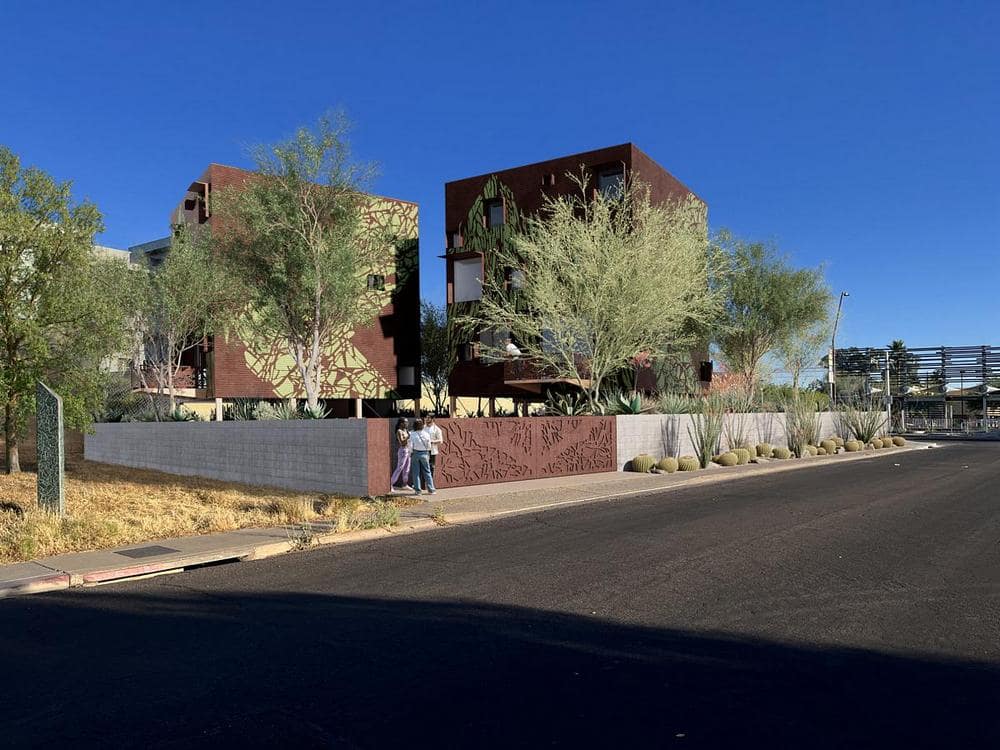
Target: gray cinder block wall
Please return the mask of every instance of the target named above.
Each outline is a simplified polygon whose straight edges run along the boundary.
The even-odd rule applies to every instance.
[[[102,423],[94,425],[95,432],[85,436],[84,455],[86,459],[98,462],[291,490],[327,492],[363,496],[368,494],[368,448],[366,419],[337,420],[129,423]]]
[[[621,415],[617,417],[617,458],[619,471],[635,456],[644,453],[660,458],[666,456],[695,455],[695,450],[688,433],[692,423],[691,415],[655,415]],[[739,417],[746,419],[748,440],[751,444],[766,442],[776,445],[786,445],[785,417],[784,413],[752,413],[743,415],[726,415],[727,422]],[[821,418],[821,433],[824,437],[837,433],[833,413],[822,413]],[[721,448],[728,447],[724,436]]]

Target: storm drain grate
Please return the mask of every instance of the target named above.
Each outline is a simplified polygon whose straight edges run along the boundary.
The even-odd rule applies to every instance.
[[[118,551],[115,553],[130,558],[145,558],[165,554],[179,552],[179,550],[159,545],[150,545],[150,546]]]

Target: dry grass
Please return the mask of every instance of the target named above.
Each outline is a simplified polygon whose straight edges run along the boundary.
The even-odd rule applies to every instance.
[[[9,563],[62,553],[115,547],[160,538],[226,531],[242,528],[306,523],[310,521],[335,520],[338,532],[395,525],[398,521],[398,508],[391,502],[370,501],[239,485],[81,461],[67,465],[66,484],[67,517],[61,519],[36,508],[36,475],[28,472],[12,476],[0,474],[0,563]]]

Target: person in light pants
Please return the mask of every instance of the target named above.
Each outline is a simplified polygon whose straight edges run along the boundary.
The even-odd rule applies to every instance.
[[[433,495],[436,491],[434,486],[429,460],[431,445],[431,439],[421,419],[417,419],[413,424],[413,428],[410,432],[411,466],[412,485],[415,495],[420,495],[422,487],[421,480],[425,483],[429,494]]]
[[[391,478],[391,487],[395,490],[399,481],[407,482],[411,471],[411,460],[409,442],[409,432],[407,428],[407,420],[400,418],[397,423],[395,433],[397,448],[397,463],[396,468]],[[403,489],[412,489],[412,487],[407,483]]]
[[[437,458],[439,453],[440,447],[443,443],[443,433],[441,429],[437,424],[434,416],[428,416],[426,420],[426,429],[431,439],[431,446],[429,459],[431,475],[434,476]]]

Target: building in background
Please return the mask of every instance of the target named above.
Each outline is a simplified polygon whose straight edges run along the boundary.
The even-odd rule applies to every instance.
[[[386,416],[392,411],[396,399],[419,399],[419,312],[418,207],[414,203],[373,195],[366,223],[373,231],[390,230],[397,239],[395,260],[385,273],[369,278],[369,288],[383,295],[381,310],[371,324],[348,331],[326,345],[322,370],[324,381],[320,394],[332,416]],[[218,403],[238,399],[274,399],[305,398],[300,376],[286,345],[281,341],[264,339],[248,325],[240,325],[228,336],[214,336],[185,353],[179,393],[184,398]],[[188,188],[171,217],[171,224],[212,225],[212,191],[239,189],[254,173],[232,167],[212,163]],[[144,259],[154,268],[169,254],[170,237],[130,247],[134,263]]]
[[[589,189],[606,193],[619,189],[626,177],[639,179],[649,185],[652,201],[662,203],[683,200],[693,192],[631,143],[627,143],[450,182],[445,184],[446,288],[449,321],[472,310],[482,295],[482,280],[487,273],[504,273],[508,284],[515,287],[523,277],[518,269],[498,269],[490,267],[491,250],[504,243],[520,228],[523,218],[540,210],[546,198],[578,192],[579,188],[569,175],[580,175],[581,168],[587,172]],[[525,402],[544,400],[550,390],[568,388],[567,384],[546,377],[515,359],[498,361],[481,356],[481,350],[498,345],[489,331],[456,342],[455,363],[449,379],[449,397],[487,398],[492,405],[498,397]],[[692,354],[692,367],[695,377],[703,381],[711,378],[706,350]],[[641,376],[648,380],[653,377],[649,368],[637,363]]]

